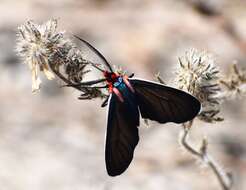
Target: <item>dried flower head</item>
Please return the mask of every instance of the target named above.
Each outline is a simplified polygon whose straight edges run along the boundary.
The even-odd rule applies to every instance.
[[[226,96],[223,98],[230,98],[230,97],[246,95],[246,70],[239,68],[235,62],[232,67],[232,71],[228,78],[223,79],[220,81],[221,83],[226,89],[224,95]]]
[[[176,80],[180,89],[187,91],[196,97],[201,101],[202,105],[202,110],[198,117],[200,119],[207,122],[219,121],[224,120],[216,115],[220,112],[220,101],[218,95],[221,90],[219,84],[219,76],[218,78],[219,70],[215,65],[215,61],[212,55],[205,52],[201,52],[192,48],[189,52],[188,50],[183,57],[179,58],[179,67],[177,71],[177,78]]]
[[[31,21],[28,21],[23,25],[18,28],[17,39],[17,52],[24,60],[29,66],[32,72],[32,91],[34,92],[40,88],[41,81],[39,78],[38,73],[39,71],[44,72],[45,76],[50,80],[54,79],[54,74],[50,70],[49,63],[49,59],[51,55],[54,51],[57,51],[58,47],[65,43],[63,37],[63,32],[56,32],[57,26],[57,20],[53,19],[41,25],[37,25]]]
[[[18,28],[17,39],[17,50],[18,54],[22,57],[25,63],[28,64],[32,72],[32,91],[35,92],[40,88],[41,81],[38,74],[39,71],[44,72],[45,76],[50,80],[56,76],[68,85],[74,87],[82,92],[81,99],[89,99],[99,97],[105,97],[105,94],[98,88],[89,85],[80,85],[86,73],[90,72],[92,70],[88,67],[98,68],[96,64],[87,60],[83,58],[82,54],[82,50],[75,45],[66,35],[65,37],[65,32],[57,31],[57,20],[53,19],[41,25],[36,24],[32,21],[28,21],[23,25]]]

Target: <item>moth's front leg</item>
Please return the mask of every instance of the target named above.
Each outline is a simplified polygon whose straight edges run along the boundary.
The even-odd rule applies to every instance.
[[[101,105],[101,107],[104,107],[108,105],[108,101],[109,97],[108,95]]]

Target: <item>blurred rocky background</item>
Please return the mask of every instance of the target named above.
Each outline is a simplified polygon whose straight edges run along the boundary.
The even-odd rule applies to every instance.
[[[78,93],[74,90],[59,87],[60,82],[43,80],[41,93],[32,96],[31,89],[31,74],[27,67],[23,65],[16,55],[15,50],[17,27],[30,19],[40,23],[44,22],[51,18],[58,18],[59,29],[76,34],[89,41],[99,49],[111,63],[120,66],[139,77],[154,80],[154,73],[160,72],[167,83],[171,84],[175,74],[175,68],[178,63],[177,58],[192,47],[208,51],[214,54],[223,75],[229,73],[229,67],[235,59],[241,67],[246,67],[246,2],[242,0],[120,0],[56,0],[52,1],[44,0],[0,0],[0,7],[0,119],[0,189],[5,190],[112,190],[133,189],[204,190],[217,190],[221,188],[213,173],[180,148],[178,140],[180,126],[172,124],[160,125],[154,123],[147,129],[143,124],[140,128],[140,142],[135,152],[135,157],[127,172],[118,177],[114,178],[107,176],[104,161],[104,140],[106,125],[106,108],[100,108],[101,100],[87,101],[77,100]],[[207,136],[209,143],[209,151],[225,170],[232,172],[235,190],[242,190],[246,188],[246,102],[244,97],[230,101],[224,102],[221,115],[225,118],[225,121],[213,124],[207,124],[196,120],[190,139],[198,146],[203,136]]]

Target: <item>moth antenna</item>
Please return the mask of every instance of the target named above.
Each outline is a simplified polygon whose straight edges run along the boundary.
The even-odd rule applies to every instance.
[[[76,35],[73,36],[75,37],[81,41],[82,42],[94,52],[105,64],[109,69],[112,73],[113,71],[113,69],[112,68],[104,56],[94,47],[88,42],[85,40],[81,38]]]

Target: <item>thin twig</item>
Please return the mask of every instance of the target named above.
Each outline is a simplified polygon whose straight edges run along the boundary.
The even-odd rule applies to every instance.
[[[75,86],[74,88],[78,89],[76,90],[82,90],[78,87],[80,86],[76,86],[75,87],[76,84],[73,83],[65,77],[59,72],[54,68],[52,67],[49,68],[63,81],[68,85],[74,85]]]
[[[160,83],[165,85],[166,84],[160,74],[160,73],[159,71],[156,75],[155,73],[155,78],[159,81],[157,82],[161,82]]]
[[[205,140],[203,140],[202,146],[199,151],[197,150],[189,144],[188,140],[188,136],[190,129],[192,125],[192,120],[191,122],[183,124],[183,132],[181,138],[181,143],[186,150],[193,155],[198,158],[204,163],[208,165],[216,176],[223,190],[230,190],[232,187],[232,180],[231,175],[223,171],[221,167],[214,161],[208,153],[207,148],[207,141]]]

